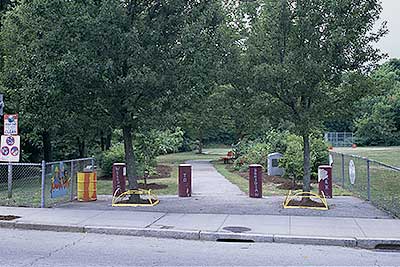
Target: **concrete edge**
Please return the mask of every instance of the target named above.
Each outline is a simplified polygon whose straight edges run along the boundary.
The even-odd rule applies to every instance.
[[[357,238],[357,246],[361,248],[368,249],[374,249],[379,245],[393,245],[400,246],[400,239],[390,238]]]
[[[267,242],[272,243],[273,241],[273,235],[263,234],[240,233],[219,232],[200,231],[200,240],[209,241],[227,240],[226,241],[232,240],[232,241],[236,240],[240,240],[247,241],[245,240],[256,242]]]
[[[62,232],[83,233],[84,233],[84,227],[75,225],[50,224],[32,223],[26,222],[28,223],[22,222],[16,222],[14,225],[14,229],[31,230],[49,231]]]
[[[140,236],[147,237],[164,238],[179,239],[196,240],[200,240],[200,231],[196,230],[183,230],[163,229],[141,228],[126,228],[114,227],[92,226],[85,226],[84,228],[85,232],[90,233],[102,234],[117,235]]]
[[[303,244],[310,245],[323,245],[334,246],[351,247],[355,247],[357,246],[357,242],[356,238],[352,238],[350,237],[348,238],[338,237],[306,236],[302,236],[282,235],[274,235],[274,242],[277,243]]]
[[[281,235],[242,233],[216,232],[209,231],[191,230],[160,229],[146,228],[131,228],[96,226],[61,225],[11,221],[0,221],[0,228],[7,229],[37,230],[46,231],[84,233],[89,233],[115,235],[140,236],[145,237],[179,239],[192,240],[215,241],[222,240],[220,241],[238,240],[249,241],[261,243],[285,243],[311,245],[323,245],[349,247],[358,247],[364,249],[374,249],[379,245],[391,245],[400,246],[400,238],[364,238],[342,237],[303,236]]]

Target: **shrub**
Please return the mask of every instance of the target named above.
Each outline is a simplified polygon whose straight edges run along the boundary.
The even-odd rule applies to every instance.
[[[287,143],[287,148],[284,154],[284,156],[280,161],[281,167],[285,168],[286,175],[298,180],[302,179],[304,174],[303,167],[304,162],[303,157],[303,141],[301,137],[291,134],[287,136],[286,145]],[[328,144],[321,138],[313,136],[310,142],[310,158],[311,172],[313,177],[317,177],[318,166],[327,163],[328,153]]]
[[[270,152],[271,151],[270,146],[269,144],[263,143],[248,143],[246,147],[246,149],[242,150],[242,154],[235,160],[234,164],[234,168],[237,170],[244,171],[248,170],[250,164],[259,164],[265,167],[266,167],[267,156]]]

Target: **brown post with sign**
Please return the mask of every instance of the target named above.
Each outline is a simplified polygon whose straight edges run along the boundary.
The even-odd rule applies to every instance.
[[[331,198],[333,197],[332,190],[332,166],[327,165],[323,165],[318,167],[318,176],[319,190],[319,194],[322,195],[322,191],[323,192],[326,198]]]
[[[112,176],[113,178],[113,195],[115,195],[117,196],[125,192],[126,190],[126,164],[124,163],[114,163],[113,166]]]
[[[191,186],[192,174],[192,166],[188,164],[182,164],[180,165],[179,166],[179,170],[178,185],[179,197],[191,197],[192,185]]]
[[[253,164],[249,166],[249,196],[252,198],[262,198],[262,185],[263,181],[262,172],[262,166],[257,164]]]

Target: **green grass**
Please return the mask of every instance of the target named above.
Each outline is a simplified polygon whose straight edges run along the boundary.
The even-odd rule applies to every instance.
[[[394,147],[368,147],[346,148],[334,148],[333,151],[346,154],[358,155],[359,156],[366,157],[373,160],[379,161],[383,163],[397,167],[400,167],[400,146]]]
[[[232,165],[228,164],[224,164],[220,161],[214,161],[213,164],[217,171],[232,183],[238,186],[240,190],[247,194],[249,189],[249,184],[248,180],[239,175],[238,173],[233,170]],[[277,184],[271,183],[263,183],[263,196],[280,196],[287,195],[288,190],[277,188]],[[349,196],[354,195],[349,191],[344,189],[334,184],[333,191],[333,196]],[[317,193],[318,189],[317,184],[312,184],[313,190],[311,191]]]

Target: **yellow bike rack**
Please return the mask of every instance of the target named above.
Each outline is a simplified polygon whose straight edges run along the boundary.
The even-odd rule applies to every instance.
[[[140,189],[136,189],[138,190],[129,190],[120,194],[117,197],[118,190],[115,191],[112,201],[112,206],[115,207],[145,207],[154,206],[158,204],[160,202],[157,195],[151,192],[151,188],[150,190]],[[144,204],[126,203],[121,203],[119,202],[126,201],[127,201],[130,195],[146,195],[146,200],[150,201],[149,202],[148,204]]]
[[[290,189],[284,201],[283,206],[285,208],[302,208],[306,209],[323,210],[327,210],[329,209],[328,205],[324,192],[321,192],[323,196],[319,196],[319,195],[312,192],[305,192],[301,191],[296,193],[295,192],[293,196],[291,191]],[[315,199],[319,199],[325,207],[317,207],[303,206],[299,206],[289,205],[289,202],[294,199],[299,197],[304,198]]]

